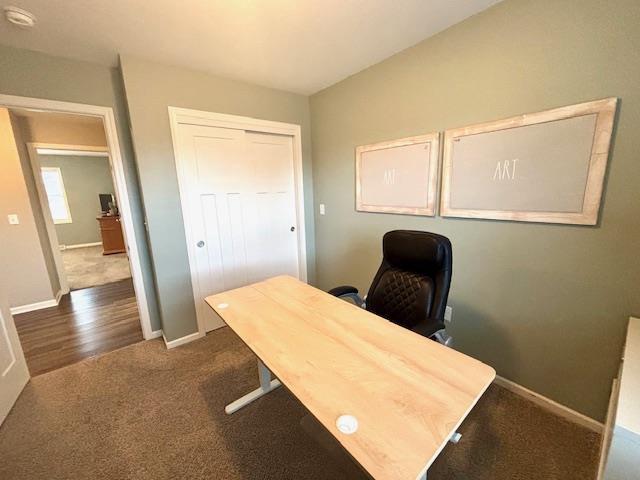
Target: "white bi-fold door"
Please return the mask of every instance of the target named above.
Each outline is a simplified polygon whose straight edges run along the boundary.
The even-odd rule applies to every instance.
[[[222,321],[203,300],[206,296],[259,281],[276,275],[287,274],[301,279],[300,245],[296,204],[296,191],[293,136],[248,131],[239,129],[178,123],[175,131],[178,173],[180,178],[181,198],[185,219],[192,283],[199,325],[209,331],[223,325]]]

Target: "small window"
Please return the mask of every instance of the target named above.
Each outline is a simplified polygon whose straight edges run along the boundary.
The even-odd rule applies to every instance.
[[[60,168],[54,167],[41,167],[42,177],[47,196],[51,214],[55,225],[56,224],[72,223],[71,215],[64,186],[63,180]]]

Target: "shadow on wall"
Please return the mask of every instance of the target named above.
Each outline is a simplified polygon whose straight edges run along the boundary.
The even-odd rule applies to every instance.
[[[490,316],[475,309],[469,304],[449,300],[448,304],[453,308],[453,322],[445,324],[447,329],[453,337],[454,343],[453,348],[475,358],[482,358],[483,362],[493,366],[507,364],[511,366],[508,372],[504,371],[497,371],[498,375],[509,377],[510,373],[519,369],[522,359],[518,353],[508,341],[508,337],[498,323]],[[495,348],[486,349],[486,345],[494,345]],[[491,352],[488,359],[486,354],[487,350]]]
[[[547,266],[541,264],[534,268],[526,268],[522,265],[511,265],[509,272],[502,272],[504,278],[498,280],[493,276],[482,277],[480,271],[459,273],[457,283],[454,275],[454,286],[449,303],[453,308],[453,322],[447,325],[454,338],[454,348],[493,366],[498,374],[550,398],[558,397],[566,399],[561,403],[580,411],[579,398],[575,392],[592,390],[595,379],[606,376],[609,369],[615,369],[616,358],[601,354],[604,336],[614,337],[615,333],[606,330],[607,314],[602,309],[597,283],[587,276],[564,276],[560,282],[551,282],[552,275]],[[582,298],[582,308],[589,314],[572,314],[561,308],[568,298]],[[594,335],[591,325],[602,324],[602,335]],[[498,282],[503,287],[497,292],[488,287]],[[525,298],[517,296],[518,289],[530,292]],[[490,310],[495,307],[499,309],[495,313]]]
[[[339,247],[319,256],[316,267],[317,277],[321,281],[317,286],[325,291],[340,285],[352,285],[359,289],[361,295],[365,296],[382,261],[382,236],[391,229],[382,229],[378,227],[371,231],[354,232],[348,237],[343,239]],[[337,279],[331,284],[326,284],[326,278]],[[323,261],[323,258],[329,258],[329,261]]]

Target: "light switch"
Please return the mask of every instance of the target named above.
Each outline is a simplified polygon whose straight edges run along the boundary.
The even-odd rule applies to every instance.
[[[19,219],[17,214],[9,214],[8,216],[8,220],[9,224],[14,225],[18,225],[19,223]]]
[[[325,215],[325,204],[321,204],[323,203],[319,204],[319,211],[320,215]]]

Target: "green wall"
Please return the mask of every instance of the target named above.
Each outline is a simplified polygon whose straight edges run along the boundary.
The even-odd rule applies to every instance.
[[[73,222],[55,225],[58,242],[64,245],[72,245],[101,242],[99,227],[96,218],[102,212],[98,194],[105,193],[115,194],[108,157],[61,156],[39,155],[41,167],[56,167],[60,169]]]
[[[314,279],[314,229],[312,201],[309,108],[308,97],[221,78],[190,70],[156,64],[124,55],[120,60],[126,94],[135,152],[146,211],[151,249],[154,262],[164,335],[169,340],[174,340],[197,331],[186,244],[177,180],[168,112],[168,106],[181,107],[300,124],[302,129],[303,175],[305,193],[308,272],[310,281]]]
[[[640,197],[635,179],[639,178],[640,122],[640,4],[635,0],[508,0],[311,97],[310,106],[307,97],[125,57],[121,59],[121,70],[0,46],[0,93],[114,107],[154,329],[160,328],[160,315],[168,341],[195,332],[196,326],[167,109],[169,105],[301,124],[302,128],[309,278],[323,288],[350,282],[365,290],[379,264],[381,234],[396,227],[436,231],[450,237],[454,246],[454,276],[450,304],[455,308],[452,329],[458,348],[495,366],[500,374],[593,417],[603,419],[611,379],[616,372],[627,316],[640,314],[640,257],[637,253],[640,235]],[[354,211],[354,148],[358,145],[434,131],[611,96],[621,98],[599,225],[588,227],[358,213]],[[316,204],[326,203],[327,215],[313,218],[313,192]],[[146,244],[145,209],[147,217],[150,249]],[[134,141],[128,131],[127,107]]]
[[[57,57],[26,50],[0,46],[0,94],[14,95],[111,107],[114,111],[132,210],[135,230],[150,314],[153,330],[160,329],[160,321],[152,267],[144,224],[144,218],[136,170],[126,112],[121,78],[117,69]]]
[[[637,0],[508,0],[311,97],[314,191],[316,204],[326,203],[326,216],[316,216],[316,242],[317,282],[323,289],[348,282],[366,290],[380,262],[382,233],[397,228],[428,230],[449,236],[454,247],[454,272],[450,303],[454,309],[451,329],[458,349],[493,365],[501,375],[597,419],[603,420],[611,382],[618,366],[627,317],[640,314],[640,196],[638,188],[640,173],[640,4]],[[593,227],[359,213],[354,212],[354,148],[358,145],[436,131],[611,96],[621,99],[599,224]]]

